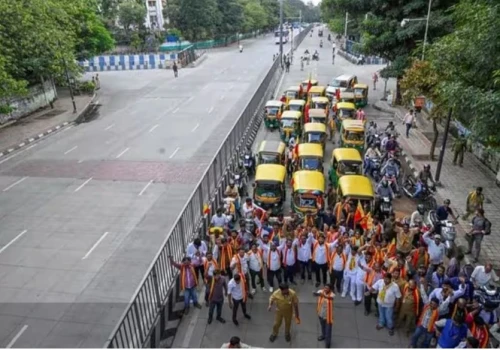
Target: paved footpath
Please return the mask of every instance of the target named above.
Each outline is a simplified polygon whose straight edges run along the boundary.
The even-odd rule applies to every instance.
[[[324,343],[318,342],[319,324],[316,312],[317,299],[312,293],[318,289],[309,283],[302,285],[291,286],[299,295],[301,324],[292,326],[292,338],[289,344],[284,339],[283,329],[274,343],[269,342],[269,338],[275,315],[267,310],[270,293],[258,291],[254,300],[249,301],[248,308],[251,320],[239,318],[240,326],[235,326],[231,321],[231,312],[226,304],[223,309],[223,316],[228,322],[224,325],[214,320],[211,325],[207,325],[208,309],[204,307],[200,310],[195,309],[182,319],[177,331],[172,348],[218,348],[232,336],[239,336],[243,342],[255,347],[270,348],[324,348]],[[393,337],[389,336],[386,330],[376,331],[376,319],[374,315],[365,316],[363,305],[355,307],[350,297],[342,298],[338,296],[335,302],[332,348],[407,348],[408,340],[403,332],[397,332]],[[297,59],[291,67],[290,73],[286,74],[281,85],[280,92],[297,83],[308,78],[310,73],[321,85],[325,85],[336,76],[347,73],[356,74],[361,82],[369,83],[371,75],[375,70],[380,70],[384,66],[355,66],[337,55],[335,65],[331,64],[330,50],[326,48],[319,49],[319,38],[314,35],[305,39],[295,54],[296,59],[307,48],[311,53],[318,49],[320,56],[320,62],[313,62],[302,71]],[[377,119],[381,127],[394,118],[392,114],[380,113],[371,106],[382,97],[382,90],[370,90],[370,104],[366,109],[369,118]],[[262,140],[279,140],[278,132],[268,132],[262,124],[253,147],[257,148]],[[396,210],[405,212],[406,216],[415,206],[407,199],[403,198],[395,202]],[[335,145],[328,141],[325,153],[325,170],[329,167],[331,153]],[[285,213],[289,210],[289,196],[285,205]],[[287,189],[287,194],[291,193],[291,189]]]
[[[445,199],[450,199],[453,210],[461,214],[465,211],[466,198],[469,192],[478,186],[482,186],[486,199],[484,207],[486,215],[492,224],[492,234],[483,240],[479,263],[492,262],[496,269],[500,269],[500,234],[498,230],[500,226],[500,190],[495,183],[495,174],[489,169],[476,157],[471,153],[465,154],[463,167],[452,165],[453,153],[451,149],[454,140],[449,134],[440,180],[442,184],[438,189],[439,202]],[[432,126],[424,112],[417,119],[417,129],[411,130],[409,139],[404,136],[405,127],[402,123],[403,116],[408,111],[401,107],[393,108],[383,101],[378,101],[375,107],[380,110],[387,112],[394,113],[397,117],[396,127],[401,136],[399,140],[409,159],[414,166],[416,173],[422,169],[425,164],[430,164],[433,172],[435,173],[443,136],[443,128],[439,126],[440,134],[435,152],[435,161],[430,161],[429,157],[432,135]],[[458,240],[460,245],[467,246],[464,236],[465,230],[469,230],[469,223],[460,219],[459,235]]]

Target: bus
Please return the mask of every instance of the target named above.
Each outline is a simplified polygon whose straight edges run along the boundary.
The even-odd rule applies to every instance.
[[[285,44],[288,42],[290,33],[289,34],[289,30],[285,29],[284,28],[282,32],[279,30],[275,31],[275,42],[276,44],[280,44],[280,37],[282,37],[282,41],[284,45]],[[281,36],[280,34],[281,32]]]

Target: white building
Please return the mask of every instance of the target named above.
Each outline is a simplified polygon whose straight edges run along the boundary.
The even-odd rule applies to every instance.
[[[163,13],[163,9],[164,5],[162,0],[145,0],[147,9],[147,12],[145,22],[145,27],[153,29],[163,29],[164,23]]]

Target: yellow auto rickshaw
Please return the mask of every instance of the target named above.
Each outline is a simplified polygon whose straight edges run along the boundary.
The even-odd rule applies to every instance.
[[[357,108],[361,108],[365,107],[368,103],[368,89],[369,89],[367,84],[357,84],[355,85],[354,86],[354,90],[355,104]]]
[[[276,100],[271,100],[266,103],[265,108],[265,118],[264,116],[265,125],[268,129],[273,130],[279,128],[279,120],[281,115],[284,111],[285,106],[283,102]]]
[[[353,148],[335,148],[332,153],[331,166],[329,172],[329,178],[330,182],[335,189],[339,178],[345,175],[362,175],[363,167],[363,160],[359,151]]]
[[[253,198],[256,204],[266,210],[271,210],[273,215],[277,215],[281,213],[283,209],[284,202],[286,198],[285,180],[286,178],[286,169],[284,165],[268,164],[257,165],[254,185]]]
[[[259,148],[257,152],[257,165],[266,164],[270,164],[285,165],[286,161],[286,154],[285,156],[286,147],[285,143],[279,141],[275,141],[265,140],[260,143]]]
[[[352,148],[356,148],[362,155],[364,151],[365,137],[365,126],[363,121],[359,120],[349,120],[351,119],[342,121],[341,136],[341,147]]]
[[[285,98],[286,96],[287,103],[291,100],[297,99],[301,99],[303,97],[301,96],[300,95],[300,90],[299,86],[291,86],[284,92]]]
[[[323,148],[320,144],[310,143],[302,143],[298,145],[298,160],[296,166],[296,170],[302,170],[319,171],[323,175],[323,161],[324,155]]]
[[[361,202],[363,208],[367,203],[372,210],[375,195],[371,181],[368,177],[360,175],[346,175],[339,178],[338,182],[337,191],[337,200],[348,199],[354,202],[354,204],[357,208],[358,201],[362,201]],[[364,215],[369,214],[365,212]]]
[[[302,113],[298,111],[285,111],[282,115],[280,121],[280,136],[283,142],[287,144],[292,136],[294,137],[297,143],[301,135],[302,131],[303,120]]]
[[[297,111],[302,113],[303,114],[305,109],[305,105],[306,103],[304,100],[300,99],[289,100],[287,107],[287,110],[292,111]]]
[[[352,103],[340,102],[336,104],[335,109],[335,115],[337,130],[340,130],[341,125],[342,121],[349,119],[355,119],[356,115],[356,106]]]
[[[342,102],[355,104],[355,96],[353,92],[348,91],[344,91],[340,93],[340,101],[338,102]]]
[[[327,120],[327,111],[326,111],[322,109],[310,109],[308,112],[309,118],[309,122],[312,123],[318,123],[325,124],[326,126]]]
[[[307,99],[310,101],[315,97],[325,97],[326,95],[326,87],[324,86],[314,86],[309,90]]]
[[[323,109],[328,112],[330,103],[329,102],[328,98],[326,97],[320,96],[322,97],[313,97],[311,100],[310,108],[313,109]]]
[[[324,202],[323,197],[325,189],[325,179],[322,173],[314,171],[301,170],[303,171],[298,171],[293,174],[292,183],[293,192],[291,205],[294,212],[298,213],[300,215],[305,215],[307,214],[316,215],[320,209],[324,208]]]
[[[301,84],[304,92],[307,92],[307,89],[309,85],[309,83],[311,84],[311,88],[315,86],[318,86],[319,83],[318,80],[314,79],[306,79],[308,80],[304,80]]]
[[[304,128],[302,142],[307,143],[315,143],[320,144],[324,148],[325,146],[327,135],[326,125],[321,123],[305,123]]]

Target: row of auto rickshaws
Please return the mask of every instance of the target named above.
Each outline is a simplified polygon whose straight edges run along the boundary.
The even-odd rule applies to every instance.
[[[348,198],[361,201],[363,205],[374,201],[374,191],[370,180],[363,175],[363,157],[365,138],[365,126],[363,121],[355,120],[356,108],[366,106],[368,85],[358,83],[352,91],[341,93],[340,100],[335,101],[335,120],[337,129],[341,132],[340,147],[333,150],[327,178],[325,178],[323,162],[327,133],[328,118],[332,103],[326,96],[326,87],[320,86],[317,80],[305,80],[298,86],[286,89],[284,101],[269,101],[266,105],[266,127],[272,130],[279,128],[281,141],[262,141],[256,155],[257,166],[254,191],[254,199],[257,205],[272,211],[272,216],[282,212],[286,197],[287,163],[287,144],[292,136],[298,144],[294,171],[291,180],[292,194],[291,207],[297,213],[304,215],[316,215],[319,209],[323,207],[327,180],[337,190],[337,198]],[[305,105],[309,106],[308,114],[309,120],[305,121]]]

